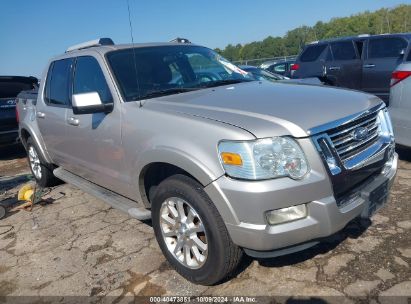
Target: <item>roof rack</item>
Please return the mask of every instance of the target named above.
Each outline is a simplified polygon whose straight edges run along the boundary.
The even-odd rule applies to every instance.
[[[173,39],[168,42],[172,43],[191,43],[188,39],[184,38],[176,37],[178,38]]]
[[[114,45],[114,43],[112,39],[108,38],[100,38],[98,39],[97,39],[85,42],[75,45],[69,47],[66,51],[67,52],[84,49],[92,47],[100,46],[105,45]]]
[[[371,35],[369,34],[361,34],[357,35],[357,37],[368,37]]]

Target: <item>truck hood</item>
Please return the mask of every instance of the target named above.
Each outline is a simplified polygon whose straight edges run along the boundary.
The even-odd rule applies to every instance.
[[[169,112],[175,112],[209,119],[233,125],[246,130],[258,138],[270,137],[277,135],[290,135],[296,137],[306,137],[313,134],[309,131],[314,128],[336,120],[362,112],[381,103],[380,99],[372,95],[366,94],[351,90],[299,84],[258,82],[251,82],[206,89],[152,99],[144,101],[144,107]]]

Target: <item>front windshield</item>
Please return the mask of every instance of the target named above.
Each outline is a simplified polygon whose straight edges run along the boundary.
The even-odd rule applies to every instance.
[[[212,50],[204,47],[188,45],[169,45],[165,46],[132,48],[121,50],[113,51],[107,54],[107,59],[122,93],[124,100],[129,101],[179,93],[187,91],[228,84],[255,80],[251,75],[234,65]]]

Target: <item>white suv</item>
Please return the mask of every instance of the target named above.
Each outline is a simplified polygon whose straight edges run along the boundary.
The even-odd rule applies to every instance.
[[[391,116],[397,143],[411,148],[411,52],[407,58],[407,62],[401,63],[392,74],[390,96],[389,109]]]

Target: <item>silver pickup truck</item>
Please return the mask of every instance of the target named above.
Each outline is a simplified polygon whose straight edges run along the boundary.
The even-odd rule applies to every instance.
[[[374,96],[350,90],[308,85],[258,81],[210,49],[189,43],[162,43],[115,45],[108,37],[71,47],[62,55],[50,60],[44,72],[37,99],[20,97],[17,108],[20,118],[19,133],[27,152],[31,170],[38,183],[43,186],[55,184],[58,179],[70,183],[141,220],[151,219],[157,240],[166,258],[181,275],[198,284],[215,284],[232,273],[244,253],[258,258],[273,257],[302,250],[337,232],[358,216],[368,218],[385,203],[397,169],[397,156],[394,151],[394,139],[390,118],[383,102]]]

